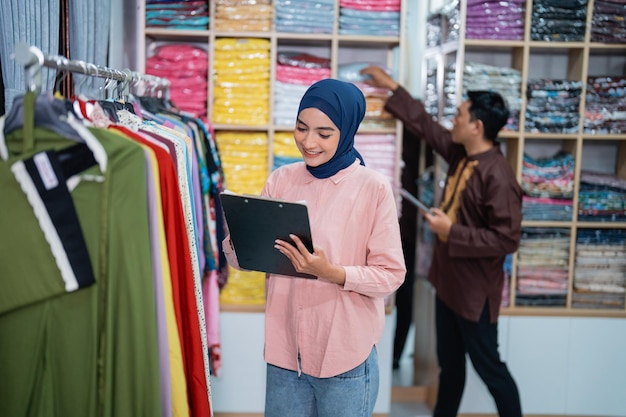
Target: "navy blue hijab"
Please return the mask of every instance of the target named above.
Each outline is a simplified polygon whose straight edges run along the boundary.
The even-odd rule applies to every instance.
[[[308,171],[317,178],[328,178],[334,175],[339,171],[351,165],[358,157],[361,165],[365,165],[362,157],[354,147],[354,137],[365,114],[366,106],[364,95],[354,84],[333,79],[325,79],[315,83],[308,88],[301,100],[298,110],[298,116],[303,109],[310,108],[317,108],[329,117],[340,131],[340,138],[335,155],[328,161],[320,166],[314,167],[307,166]]]

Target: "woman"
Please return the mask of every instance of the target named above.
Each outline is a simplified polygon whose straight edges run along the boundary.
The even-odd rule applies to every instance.
[[[300,103],[294,139],[305,161],[283,166],[271,173],[263,190],[264,196],[292,201],[306,201],[309,212],[314,252],[310,254],[297,236],[290,236],[296,245],[278,239],[274,247],[290,259],[296,271],[315,275],[318,279],[299,278],[270,274],[267,279],[267,293],[265,327],[265,356],[267,371],[265,417],[304,417],[315,416],[368,417],[372,414],[378,392],[379,377],[376,347],[384,328],[384,298],[394,292],[404,280],[405,270],[395,201],[388,178],[365,166],[361,156],[354,148],[354,136],[365,114],[365,98],[354,84],[327,78],[314,84],[306,91]],[[230,261],[237,265],[227,238],[223,247]]]

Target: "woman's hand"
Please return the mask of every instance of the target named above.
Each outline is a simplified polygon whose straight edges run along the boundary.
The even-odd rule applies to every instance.
[[[277,239],[275,242],[275,248],[288,257],[297,272],[304,273],[316,276],[320,279],[332,282],[341,285],[345,284],[345,271],[343,267],[331,264],[328,260],[322,248],[314,245],[314,252],[310,253],[303,243],[300,238],[292,234],[288,237],[292,239],[295,245],[283,240]]]

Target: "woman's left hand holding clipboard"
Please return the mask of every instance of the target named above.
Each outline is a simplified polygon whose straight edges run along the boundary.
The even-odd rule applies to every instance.
[[[293,240],[293,244],[284,240],[276,239],[274,247],[289,259],[297,272],[304,273],[316,276],[320,279],[332,282],[341,285],[345,284],[345,271],[343,267],[331,264],[328,260],[323,249],[315,245],[313,253],[309,252],[302,241],[298,236],[292,234],[288,237]]]

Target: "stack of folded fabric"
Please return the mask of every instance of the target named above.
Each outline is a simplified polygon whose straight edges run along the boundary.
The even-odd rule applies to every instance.
[[[334,11],[335,0],[275,0],[274,4],[275,10],[274,20],[275,30],[279,32],[312,33],[332,33],[334,28],[335,16],[335,9]]]
[[[272,30],[272,6],[270,0],[216,0],[216,13],[214,18],[215,26],[215,30],[225,32],[267,32]]]
[[[400,32],[400,20],[401,0],[340,0],[339,34],[361,35],[384,36],[399,36]]]
[[[572,219],[572,214],[574,179],[575,159],[571,154],[561,151],[551,157],[535,159],[524,153],[523,161],[521,186],[524,193],[522,208],[523,220],[529,220],[568,221]]]
[[[292,131],[288,132],[275,132],[272,144],[273,154],[273,165],[272,170],[274,170],[281,166],[302,160],[302,156],[295,143],[293,133]]]
[[[467,8],[466,29],[466,38],[471,39],[512,40],[522,40],[524,35],[524,6],[525,0],[511,0],[505,1],[483,0],[468,0]]]
[[[208,53],[203,49],[193,45],[185,44],[165,44],[156,48],[154,52],[146,61],[146,73],[152,75],[165,78],[170,81],[170,98],[174,105],[187,112],[206,121],[207,117],[207,105],[208,85],[207,81],[208,67]]]
[[[395,134],[360,133],[355,135],[354,142],[355,149],[361,154],[367,166],[381,173],[387,177],[392,185],[395,185],[396,151],[396,138]]]
[[[586,26],[587,6],[588,0],[534,0],[533,3],[531,33],[531,39],[538,41],[548,41],[567,42],[584,41]]]
[[[276,76],[276,80],[274,84],[274,124],[281,126],[295,126],[298,106],[302,97],[309,86],[318,81],[327,78],[331,77],[330,63],[330,59],[315,56],[307,53],[283,51],[277,54]]]
[[[521,106],[521,85],[522,79],[521,72],[513,68],[495,66],[472,62],[466,62],[464,66],[463,85],[464,95],[471,90],[488,90],[500,93],[506,101],[510,112],[510,116],[505,128],[511,130],[517,131],[519,128],[519,117]]]
[[[224,176],[224,182],[225,188],[237,193],[260,195],[268,174],[267,162],[268,158],[268,136],[266,132],[254,132],[226,131],[220,130],[215,133],[215,138],[220,155]],[[247,304],[256,305],[263,304],[265,300],[264,288],[265,274],[261,272],[245,271],[239,270],[229,267],[228,282],[220,292],[220,302],[227,304]]]
[[[268,173],[267,163],[268,159],[268,137],[266,132],[247,132],[218,130],[215,134],[216,143],[219,150],[227,189],[237,193],[243,193],[260,195]]]
[[[445,23],[444,28],[445,30],[442,35],[442,39],[443,43],[452,42],[456,42],[460,40],[460,31],[461,21],[460,8],[460,4],[458,0],[452,0],[442,8],[442,14],[443,14]]]
[[[626,14],[626,0],[594,0],[593,7],[593,12],[591,34],[591,41],[595,42],[610,43],[626,43],[626,19],[623,18]]]
[[[426,75],[426,82],[422,99],[426,112],[433,116],[434,120],[438,120],[439,106],[439,97],[437,91],[437,72],[435,68],[428,68]]]
[[[444,19],[444,17],[441,11],[436,11],[428,15],[427,19],[426,38],[427,36],[426,43],[427,48],[438,46],[442,44],[442,36],[443,38],[442,26]]]
[[[626,281],[626,230],[596,229],[579,229],[577,235],[574,280],[574,289],[572,299],[572,307],[577,308],[612,309],[624,310],[624,300]]]
[[[443,107],[441,124],[450,129],[452,128],[452,121],[457,112],[458,105],[460,105],[461,101],[458,97],[457,93],[456,70],[456,63],[451,63],[444,68],[444,74]]]
[[[208,4],[206,1],[188,0],[180,0],[176,1],[168,0],[146,0],[146,27],[153,27],[183,30],[207,30],[209,25]]]
[[[578,81],[560,80],[538,79],[538,80],[528,80],[526,116],[525,127],[526,132],[541,133],[556,133],[573,134],[578,133],[580,96],[582,91],[582,82]]]
[[[626,221],[626,180],[613,175],[606,174],[588,171],[581,171],[578,207],[578,221],[595,221],[618,222]]]
[[[215,40],[214,56],[213,65],[215,74],[214,79],[214,96],[212,120],[214,124],[228,124],[257,126],[269,124],[269,108],[270,44],[269,40],[257,38],[220,38]]]
[[[524,228],[518,252],[516,299],[516,306],[565,306],[568,289],[568,281],[570,238],[570,229],[545,228]]]
[[[587,85],[585,111],[584,130],[587,133],[598,134],[621,134],[626,133],[626,77],[612,76],[600,76],[598,77],[588,77]]]

